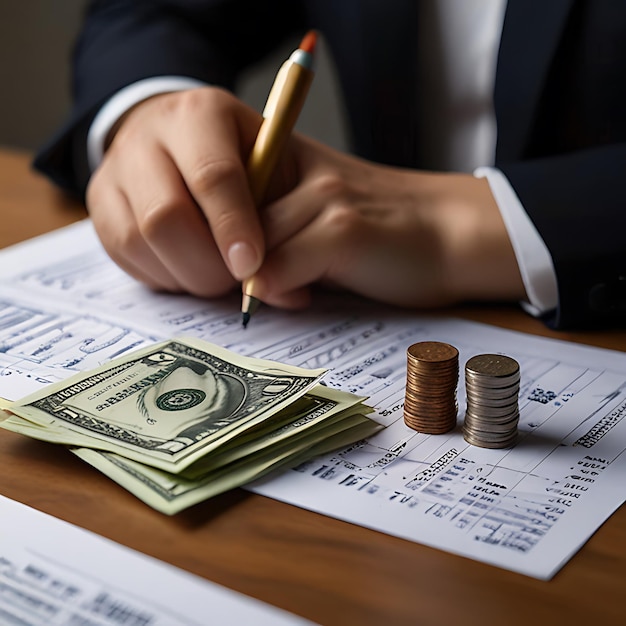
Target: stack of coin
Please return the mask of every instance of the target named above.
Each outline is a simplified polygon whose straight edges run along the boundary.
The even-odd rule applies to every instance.
[[[459,373],[458,350],[447,343],[428,341],[411,345],[407,351],[407,377],[404,407],[404,421],[411,429],[428,434],[441,434],[452,430],[456,425],[458,407],[456,393]]]
[[[481,354],[469,359],[465,367],[467,406],[463,430],[464,438],[468,443],[485,448],[506,448],[513,444],[517,436],[517,429],[519,418],[518,400],[520,380],[520,369],[517,361],[507,356],[494,354]]]

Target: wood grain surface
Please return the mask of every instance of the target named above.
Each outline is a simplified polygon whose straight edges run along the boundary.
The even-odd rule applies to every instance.
[[[543,582],[350,524],[236,489],[171,518],[157,513],[61,447],[34,441],[0,430],[0,493],[196,574],[325,625],[532,624],[626,624],[626,507],[620,507],[551,581]],[[0,246],[6,246],[83,218],[86,213],[80,203],[65,196],[30,170],[30,154],[0,151]],[[607,330],[593,333],[555,333],[513,306],[468,306],[443,312],[516,330],[626,351],[626,333]],[[207,625],[211,610],[207,605]]]

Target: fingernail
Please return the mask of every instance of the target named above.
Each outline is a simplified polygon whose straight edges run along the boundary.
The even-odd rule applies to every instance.
[[[239,280],[243,280],[253,275],[258,268],[258,257],[256,252],[252,246],[244,242],[238,242],[231,245],[228,251],[228,259],[232,274]]]

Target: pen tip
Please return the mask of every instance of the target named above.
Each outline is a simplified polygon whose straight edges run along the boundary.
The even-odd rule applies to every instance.
[[[247,326],[250,320],[250,316],[251,317],[249,312],[243,312],[242,317],[242,324],[245,330],[246,327],[247,329]]]
[[[298,48],[310,54],[314,52],[317,40],[317,32],[311,29],[304,37]]]

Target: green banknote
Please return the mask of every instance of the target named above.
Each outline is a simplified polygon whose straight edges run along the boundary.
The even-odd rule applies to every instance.
[[[69,446],[73,452],[159,511],[170,515],[229,489],[246,484],[274,470],[292,465],[373,435],[381,426],[366,416],[374,410],[364,404],[364,398],[319,384],[325,370],[308,370],[265,360],[243,357],[212,344],[194,339],[181,339],[152,346],[52,386],[16,402],[0,401],[0,427],[34,438]]]
[[[319,383],[326,370],[308,370],[271,361],[239,356],[216,345],[193,339],[167,341],[139,351],[84,374],[78,375],[11,404],[8,410],[16,416],[50,431],[55,442],[110,451],[175,474],[227,441],[267,421]],[[15,426],[15,418],[2,423],[5,427]]]
[[[240,458],[232,463],[220,466],[189,478],[150,467],[115,454],[86,448],[73,448],[73,452],[153,508],[163,513],[171,515],[233,488],[244,485],[273,471],[295,466],[315,456],[333,451],[370,436],[382,428],[379,424],[359,414],[355,414],[317,429],[316,435],[295,437]]]

